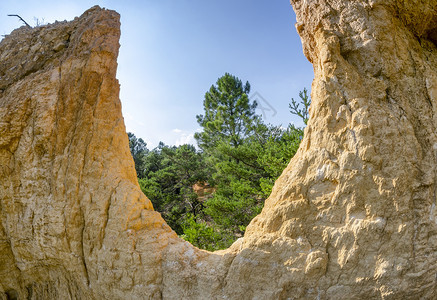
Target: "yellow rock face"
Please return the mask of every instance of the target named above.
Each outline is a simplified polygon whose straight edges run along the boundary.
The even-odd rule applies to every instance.
[[[291,0],[297,15],[296,28],[301,36],[306,56],[313,63],[315,73],[309,122],[300,149],[276,183],[262,213],[253,220],[244,236],[227,250],[212,253],[198,249],[179,239],[139,189],[118,98],[119,84],[115,78],[120,34],[118,13],[94,7],[75,20],[32,29],[20,28],[0,42],[0,299],[347,299],[434,299],[437,294],[437,48],[437,1]]]

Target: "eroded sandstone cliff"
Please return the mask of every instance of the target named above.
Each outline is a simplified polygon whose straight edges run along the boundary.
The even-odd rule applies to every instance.
[[[115,78],[119,33],[119,17],[115,12],[94,7],[75,20],[31,29],[16,29],[0,43],[0,299],[347,299],[433,299],[437,293],[437,213],[436,209],[437,141],[437,1],[317,0],[292,0],[306,56],[314,65],[315,77],[312,88],[311,117],[299,150],[277,182],[261,214],[252,221],[245,235],[227,250],[210,253],[196,248],[178,238],[162,219],[139,189],[118,99],[119,84]]]
[[[0,79],[1,96],[0,101],[0,214],[0,288],[7,295],[39,299],[100,298],[124,298],[124,289],[136,293],[135,284],[142,283],[147,291],[144,296],[159,294],[161,248],[176,236],[153,209],[151,203],[138,189],[133,163],[129,153],[120,102],[118,98],[119,85],[115,77],[116,72],[120,30],[118,13],[94,7],[72,22],[64,22],[32,29],[20,28],[5,38],[0,45],[1,60]],[[153,240],[136,237],[143,235]]]

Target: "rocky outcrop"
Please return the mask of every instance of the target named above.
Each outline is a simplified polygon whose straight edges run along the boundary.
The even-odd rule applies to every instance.
[[[259,239],[269,236],[271,245],[282,238],[293,244],[300,240],[305,248],[292,254],[296,261],[288,266],[296,273],[282,288],[298,298],[347,299],[433,299],[437,293],[437,220],[436,216],[437,124],[437,54],[435,40],[437,13],[437,1],[292,1],[297,17],[297,29],[302,38],[304,53],[314,66],[315,77],[312,87],[312,104],[309,124],[299,151],[276,184],[262,214],[253,221],[246,235],[252,247],[259,248]]]
[[[162,277],[160,267],[163,248],[177,237],[153,209],[151,203],[139,190],[130,154],[118,96],[120,84],[115,80],[120,30],[118,13],[94,7],[70,23],[64,22],[32,29],[17,29],[0,43],[1,60],[0,85],[3,91],[0,100],[0,215],[0,288],[11,299],[15,294],[21,299],[68,299],[72,298],[93,299],[129,298],[159,294]]]
[[[291,0],[297,15],[297,29],[302,38],[305,55],[313,63],[315,73],[309,122],[300,149],[276,183],[262,213],[253,220],[244,236],[227,250],[212,253],[198,249],[179,239],[162,219],[139,189],[125,131],[118,94],[119,86],[115,78],[119,31],[119,16],[114,12],[94,7],[75,20],[32,29],[22,28],[11,33],[0,45],[0,298],[7,299],[403,299],[433,299],[437,293],[437,212],[436,208],[437,144],[437,1],[365,0]]]

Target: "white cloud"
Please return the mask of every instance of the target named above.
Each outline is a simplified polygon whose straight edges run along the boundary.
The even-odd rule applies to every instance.
[[[202,130],[199,128],[193,131],[186,130],[174,129],[172,131],[176,136],[175,140],[174,145],[178,146],[186,144],[191,144],[197,146],[197,142],[195,138],[194,139],[195,132],[199,132]]]
[[[175,144],[177,146],[179,146],[185,144],[189,144],[196,145],[196,141],[194,137],[194,133],[182,133],[180,137],[176,139]]]

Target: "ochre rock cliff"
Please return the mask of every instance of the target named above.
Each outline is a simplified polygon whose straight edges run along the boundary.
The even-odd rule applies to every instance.
[[[139,296],[160,295],[162,276],[160,267],[163,248],[176,236],[153,209],[151,203],[139,190],[130,154],[118,97],[119,83],[115,80],[120,30],[118,13],[94,7],[70,23],[64,22],[33,29],[17,29],[0,44],[0,87],[2,91],[0,102],[0,214],[0,288],[10,298],[16,295],[21,299],[116,298]]]
[[[115,12],[94,7],[75,20],[31,29],[17,29],[0,42],[0,299],[368,299],[435,299],[437,292],[437,130],[437,1],[411,0],[291,0],[297,15],[297,29],[302,38],[305,56],[314,64],[315,77],[312,88],[311,116],[300,149],[277,182],[261,214],[252,221],[245,235],[227,250],[212,253],[198,249],[178,238],[139,190],[118,97],[119,85],[115,78],[119,33],[119,18]]]

